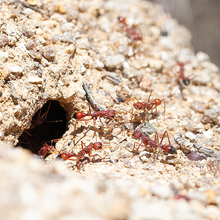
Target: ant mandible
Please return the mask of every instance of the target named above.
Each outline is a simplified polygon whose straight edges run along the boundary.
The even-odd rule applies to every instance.
[[[171,145],[167,130],[165,131],[159,144],[159,140],[158,133],[156,132],[155,136],[154,141],[150,139],[147,135],[144,134],[140,131],[135,131],[132,135],[133,137],[137,139],[141,139],[141,142],[135,151],[134,155],[131,157],[134,157],[138,150],[141,145],[144,145],[145,149],[146,148],[149,146],[154,149],[155,154],[154,155],[154,161],[156,158],[156,150],[159,149],[159,152],[163,155],[160,149],[162,149],[166,152],[172,154],[176,154],[177,152],[175,148]],[[163,139],[164,139],[167,134],[167,136],[169,144],[167,145],[162,145]],[[135,148],[135,144],[137,143],[134,143],[134,146],[133,151]]]
[[[138,110],[142,110],[143,109],[145,113],[145,115],[143,121],[145,120],[146,116],[146,109],[147,111],[151,110],[156,109],[156,116],[157,114],[157,108],[163,101],[164,103],[164,122],[165,120],[165,99],[155,99],[150,102],[150,98],[153,91],[154,90],[151,90],[149,95],[148,100],[147,102],[139,102],[137,98],[136,97],[131,99],[132,100],[136,100],[137,102],[133,104],[134,108]],[[132,110],[132,116],[133,114],[133,108]]]
[[[46,143],[44,143],[42,148],[39,150],[38,155],[43,156],[41,157],[45,157],[47,154],[56,153],[58,152],[51,143],[51,145],[49,145]]]

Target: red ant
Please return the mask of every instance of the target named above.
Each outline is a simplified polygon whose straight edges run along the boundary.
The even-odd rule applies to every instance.
[[[44,143],[43,147],[39,150],[38,155],[42,156],[43,157],[44,157],[48,154],[58,152],[51,143],[51,145],[49,145],[46,143]]]
[[[135,30],[133,26],[132,27],[128,27],[126,20],[126,18],[124,17],[119,16],[118,19],[119,22],[122,23],[126,32],[128,37],[129,37],[135,41],[141,41],[142,39],[142,38]]]
[[[149,138],[148,136],[144,134],[140,131],[135,131],[132,135],[134,138],[139,139],[141,138],[142,142],[140,143],[138,147],[135,151],[134,155],[131,157],[134,157],[137,152],[139,148],[142,144],[146,147],[149,145],[152,148],[156,151],[159,147],[159,150],[162,149],[166,152],[171,154],[175,154],[177,153],[176,149],[172,146],[171,145],[167,130],[165,131],[161,140],[159,144],[159,139],[157,131],[155,135],[154,141]],[[165,135],[167,135],[169,143],[169,145],[162,145],[162,142],[165,137]],[[135,142],[134,144],[134,148],[133,151],[135,148]],[[159,152],[162,154],[160,150]]]
[[[187,86],[190,84],[190,79],[184,75],[184,68],[185,64],[181,62],[177,62],[177,63],[180,68],[179,73],[179,77],[178,75],[177,81],[180,79],[182,79],[184,84]]]
[[[137,98],[136,97],[131,99],[131,100],[135,99],[137,102],[133,104],[134,108],[138,110],[139,110],[143,109],[145,113],[145,116],[143,121],[145,120],[146,114],[146,109],[147,111],[151,110],[156,109],[156,116],[157,114],[157,108],[164,100],[164,122],[165,120],[165,99],[154,99],[154,100],[150,102],[150,98],[153,90],[152,91],[151,89],[150,94],[148,98],[148,101],[146,102],[139,102]],[[132,116],[133,114],[133,108],[132,110]]]
[[[71,153],[73,154],[66,152],[61,154],[62,159],[67,160],[69,160],[76,161],[76,165],[78,170],[80,170],[81,164],[85,157],[86,159],[88,158],[84,156],[86,155],[84,154],[88,154],[89,157],[99,156],[107,165],[107,162],[98,154],[91,155],[91,153],[92,149],[97,150],[103,149],[102,148],[102,143],[100,142],[91,143],[87,146],[81,141],[82,150],[77,153],[79,154]],[[77,157],[77,159],[71,159],[71,157]]]
[[[89,108],[89,113],[86,113],[78,112],[74,114],[73,115],[72,117],[76,119],[76,122],[74,128],[75,126],[75,137],[76,135],[76,125],[77,121],[87,121],[92,120],[94,121],[94,125],[95,133],[96,133],[95,123],[98,118],[99,118],[100,121],[103,126],[104,126],[103,121],[102,123],[101,118],[102,118],[106,117],[104,118],[115,119],[120,119],[115,117],[116,116],[115,111],[111,109],[105,110],[103,110],[97,111],[97,105],[95,106],[95,110],[92,114],[91,111],[90,105],[88,102]],[[87,119],[85,119],[83,118],[87,116],[91,116],[91,118]]]

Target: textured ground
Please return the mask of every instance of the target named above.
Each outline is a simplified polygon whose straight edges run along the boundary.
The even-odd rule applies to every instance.
[[[190,46],[190,33],[164,12],[160,6],[144,1],[97,1],[36,1],[28,1],[32,6],[16,1],[2,1],[0,11],[1,22],[0,49],[0,137],[3,142],[0,147],[1,174],[0,193],[0,215],[2,219],[71,219],[75,217],[79,219],[218,219],[220,214],[219,161],[220,156],[219,147],[220,131],[219,127],[220,99],[219,95],[220,81],[218,68],[210,62],[208,55],[201,52],[194,54]],[[130,135],[144,118],[140,111],[134,110],[134,118],[131,113],[135,97],[139,100],[147,102],[151,89],[153,90],[151,99],[165,99],[166,106],[164,115],[163,103],[157,108],[158,116],[149,112],[146,119],[151,125],[150,129],[156,130],[160,139],[167,130],[171,143],[177,149],[177,154],[159,154],[155,161],[152,150],[141,147],[134,157],[132,151],[135,140]],[[73,160],[63,161],[54,154],[49,155],[45,160],[18,146],[28,148],[37,153],[44,142],[59,138],[55,149],[78,153],[81,149],[81,140],[87,145],[91,142],[99,141],[103,142],[103,149],[98,152],[108,164],[94,157],[78,171]],[[76,121],[72,116],[76,111],[89,112],[83,81],[88,84],[97,103],[105,109],[115,109],[118,120],[102,120],[104,127],[98,120],[95,126],[98,132],[95,137],[93,121],[78,121],[76,125],[76,137],[74,138]],[[176,61],[185,62],[185,75],[192,79],[190,85],[185,86],[180,78],[177,85],[179,68]],[[43,124],[30,129],[37,117],[44,114],[48,109],[48,115]],[[192,161],[186,157],[192,151],[199,152],[202,160]],[[118,16],[126,17],[128,26],[118,22]],[[135,34],[142,37],[142,40],[134,40]],[[168,139],[164,137],[163,144],[168,144]],[[154,133],[149,137],[154,140]],[[60,110],[59,103],[65,111]],[[42,108],[40,115],[38,110]]]

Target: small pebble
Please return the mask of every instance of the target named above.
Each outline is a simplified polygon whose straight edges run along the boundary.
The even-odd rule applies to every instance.
[[[31,9],[29,8],[25,8],[27,9],[23,10],[23,13],[28,16],[29,15],[33,14],[35,12]]]
[[[190,105],[190,108],[199,113],[204,113],[205,109],[205,103],[195,100],[196,101],[192,101]]]
[[[23,72],[23,68],[19,66],[9,66],[8,68],[10,72],[15,73],[22,73]]]
[[[168,32],[166,31],[161,31],[161,36],[167,37],[168,36]]]
[[[156,185],[158,186],[154,186],[150,189],[150,193],[164,199],[166,199],[170,198],[174,196],[174,193],[170,187],[165,185]]]
[[[90,46],[88,39],[86,38],[80,38],[82,39],[77,39],[76,42],[77,46],[81,49],[89,49],[89,44]]]
[[[126,158],[125,160],[124,158],[124,166],[127,168],[133,168],[134,166],[134,161]]]
[[[199,62],[208,61],[211,59],[209,58],[208,54],[205,53],[200,51],[200,53],[199,51],[196,55],[196,57]]]
[[[8,55],[9,57],[7,50],[6,52],[0,51],[0,60],[1,62],[5,62],[8,58]]]
[[[193,199],[199,201],[204,204],[206,204],[207,200],[207,196],[201,192],[200,192],[196,190],[191,190],[187,192],[186,196],[190,198],[191,199]]]
[[[29,39],[26,44],[27,45],[25,45],[27,50],[32,50],[34,46],[34,42],[35,43],[32,39]]]
[[[57,35],[52,39],[53,43],[57,42],[60,37],[60,41],[64,43],[68,43],[72,44],[75,43],[76,39],[75,38],[72,34],[72,32],[64,32],[66,33],[62,33],[64,34],[60,36],[61,35]]]
[[[195,142],[196,138],[196,136],[193,132],[189,131],[188,130],[185,134],[185,136],[189,139],[190,139],[191,142]]]
[[[97,69],[101,69],[104,68],[104,63],[100,61],[96,61],[96,65]]]
[[[203,131],[203,134],[206,139],[211,139],[213,136],[213,132],[210,130],[206,131]]]
[[[162,70],[164,62],[161,60],[157,60],[151,59],[153,60],[150,60],[149,64],[151,68],[156,69],[154,70],[158,72]]]
[[[119,55],[110,56],[104,57],[102,58],[102,62],[103,62],[105,66],[112,69],[112,68],[116,68],[116,66],[120,65],[125,61],[125,57],[119,54]]]
[[[38,1],[39,0],[27,0],[27,3],[33,6],[36,5],[37,5]]]
[[[41,83],[43,82],[42,78],[41,78],[37,76],[29,76],[28,78],[28,82],[33,83],[38,83],[36,84]]]
[[[2,34],[0,34],[0,47],[2,47],[8,44],[9,40],[7,36],[8,35]]]
[[[208,158],[206,156],[196,152],[192,151],[191,153],[187,155],[187,158],[192,161],[197,161],[206,159],[205,160]]]
[[[45,58],[49,61],[53,61],[54,60],[56,55],[56,51],[55,48],[51,47],[48,47],[45,52],[44,54]]]

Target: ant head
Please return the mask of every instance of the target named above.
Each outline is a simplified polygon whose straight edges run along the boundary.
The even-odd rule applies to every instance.
[[[96,142],[93,144],[93,148],[96,150],[98,150],[102,149],[102,143],[100,142]]]
[[[177,154],[177,151],[176,150],[173,146],[169,145],[165,145],[167,146],[163,146],[165,147],[163,148],[165,152],[167,152],[171,154]]]
[[[127,18],[119,16],[118,19],[119,22],[121,23],[125,23],[126,19]]]
[[[135,109],[140,110],[141,110],[143,106],[142,106],[140,102],[136,102],[138,103],[134,103],[133,105]]]
[[[131,135],[135,138],[138,139],[143,135],[141,131],[136,131]]]
[[[81,112],[77,112],[73,114],[72,117],[73,118],[77,119],[81,119],[86,116],[86,114]]]
[[[185,64],[182,62],[177,62],[177,63],[180,67],[184,67]]]
[[[46,157],[46,154],[54,153],[56,151],[54,147],[52,145],[48,145],[46,142],[40,150],[39,150],[38,154],[44,157],[45,155]]]
[[[115,111],[113,110],[108,110],[106,115],[107,115],[108,118],[114,118],[115,116]]]
[[[183,79],[183,83],[187,86],[190,84],[190,80],[188,78],[184,78],[186,79]]]

